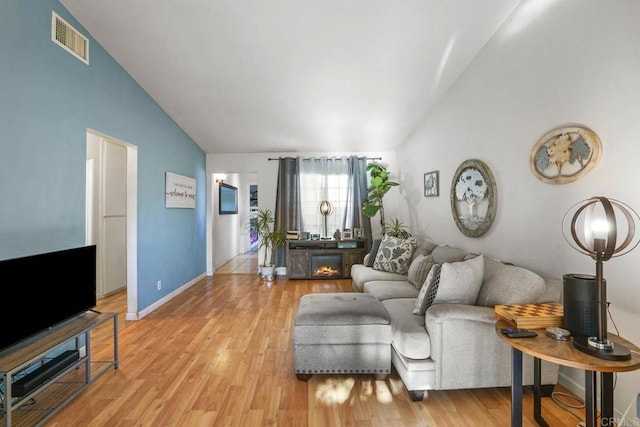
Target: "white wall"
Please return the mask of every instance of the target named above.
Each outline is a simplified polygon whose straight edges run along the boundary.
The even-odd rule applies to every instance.
[[[485,253],[559,277],[566,273],[595,273],[595,266],[591,259],[573,250],[564,240],[561,229],[563,215],[575,202],[598,195],[614,198],[640,210],[640,192],[637,187],[640,177],[640,59],[640,2],[632,0],[606,1],[596,0],[524,1],[424,122],[398,153],[399,172],[412,226],[434,240]],[[543,183],[532,174],[529,164],[530,154],[538,139],[550,130],[572,124],[584,125],[595,131],[602,141],[603,153],[599,165],[586,176],[570,184],[554,185]],[[452,176],[459,164],[470,158],[481,159],[489,165],[497,181],[498,209],[492,228],[480,238],[467,238],[458,231],[452,217],[449,198]],[[612,259],[604,265],[612,314],[622,336],[640,344],[639,324],[640,290],[637,267],[640,260],[640,248],[623,257]],[[616,409],[622,411],[640,390],[640,372],[618,374],[615,396]],[[440,170],[440,197],[422,197],[422,175],[431,170]],[[561,380],[574,387],[584,384],[582,372],[563,368]]]
[[[256,183],[258,187],[258,197],[259,207],[275,210],[278,162],[268,160],[269,158],[290,157],[348,156],[353,155],[375,158],[382,157],[381,163],[389,169],[392,180],[398,180],[396,157],[395,152],[364,152],[352,153],[330,152],[281,153],[219,154],[208,154],[206,168],[208,178],[223,175],[230,177],[224,181],[236,185],[227,180],[234,179],[238,182],[243,178],[247,192],[249,183]],[[237,246],[232,254],[233,249],[219,247],[228,244],[229,241],[237,241],[239,236],[242,232],[243,223],[239,221],[234,223],[223,218],[224,223],[220,223],[220,227],[216,226],[216,219],[220,219],[215,202],[217,195],[217,187],[215,183],[215,178],[209,178],[207,184],[207,193],[209,198],[207,202],[207,272],[212,275],[214,270],[232,257],[240,253],[240,248],[245,249],[242,245]],[[399,189],[392,189],[385,198],[385,215],[390,219],[396,217],[405,218],[398,207]],[[372,221],[373,235],[380,234],[377,216]],[[249,196],[242,196],[245,203]]]

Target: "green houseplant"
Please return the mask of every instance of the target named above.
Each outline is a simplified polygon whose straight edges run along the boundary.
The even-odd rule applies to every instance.
[[[252,217],[253,221],[251,227],[253,227],[259,238],[259,248],[264,248],[263,261],[260,265],[261,275],[266,276],[273,273],[275,253],[276,248],[284,246],[286,240],[286,236],[283,232],[273,229],[275,218],[273,212],[269,209],[259,208],[257,211],[253,212]]]
[[[384,235],[391,236],[405,239],[411,237],[412,235],[407,226],[401,222],[396,217],[392,222],[385,224]]]
[[[391,188],[400,185],[396,182],[389,180],[389,171],[383,166],[376,163],[371,163],[367,165],[367,170],[371,177],[370,184],[368,188],[368,198],[363,205],[363,214],[371,218],[375,216],[379,211],[380,215],[380,223],[383,235],[386,231],[384,213],[383,198]]]

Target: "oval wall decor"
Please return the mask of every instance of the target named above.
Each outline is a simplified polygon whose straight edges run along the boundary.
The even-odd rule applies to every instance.
[[[476,159],[465,160],[457,169],[452,180],[450,200],[452,213],[456,225],[463,234],[470,237],[478,237],[486,233],[491,226],[495,217],[497,205],[497,193],[495,181],[492,172],[483,161]]]
[[[601,143],[597,135],[591,130],[584,127],[575,126],[556,129],[544,135],[536,144],[531,154],[530,165],[534,175],[544,182],[552,184],[565,184],[576,180],[587,173],[597,165],[601,155]]]

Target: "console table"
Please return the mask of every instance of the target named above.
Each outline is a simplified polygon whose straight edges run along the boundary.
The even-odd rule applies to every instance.
[[[601,420],[608,420],[609,424],[604,423],[601,425],[614,425],[613,402],[613,372],[625,372],[640,369],[640,349],[630,342],[618,336],[608,333],[608,339],[631,350],[632,359],[625,361],[614,361],[602,359],[589,355],[574,348],[571,337],[568,341],[556,340],[547,336],[545,329],[535,329],[539,337],[529,338],[509,338],[502,334],[501,329],[514,326],[502,320],[498,320],[495,327],[497,335],[512,347],[512,377],[511,394],[512,398],[511,425],[515,427],[522,427],[522,354],[526,353],[534,357],[534,419],[542,426],[548,426],[541,414],[541,401],[540,385],[541,359],[560,365],[585,370],[585,415],[587,427],[596,427],[596,384],[597,380],[596,373],[600,372],[601,380]]]
[[[362,263],[365,253],[366,240],[362,239],[340,240],[288,240],[286,246],[287,268],[287,278],[292,279],[315,279],[338,278],[350,278],[350,271],[353,264]]]
[[[49,330],[40,334],[25,342],[0,352],[0,395],[4,400],[0,410],[0,424],[6,427],[13,425],[40,425],[54,414],[110,368],[118,369],[118,334],[117,313],[103,313],[88,311]],[[113,353],[111,359],[99,360],[94,359],[90,332],[104,324],[106,329],[108,323],[112,323],[113,343]],[[16,384],[16,379],[21,377],[29,368],[39,366],[44,372],[33,380],[33,386],[15,396],[12,389]],[[52,359],[49,355],[54,352],[68,348],[76,356],[68,363],[63,363],[59,369],[45,368],[56,363],[57,357]],[[32,374],[38,374],[37,368]]]

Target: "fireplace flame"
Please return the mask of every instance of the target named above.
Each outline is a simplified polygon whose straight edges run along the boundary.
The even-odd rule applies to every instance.
[[[315,270],[314,270],[313,274],[316,276],[329,276],[340,275],[340,271],[337,269],[335,269],[330,266],[320,266],[320,267]]]

